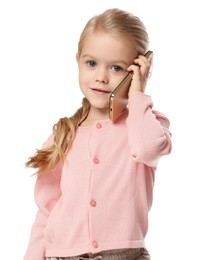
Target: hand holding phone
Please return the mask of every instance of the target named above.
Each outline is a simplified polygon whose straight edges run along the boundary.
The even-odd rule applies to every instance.
[[[112,92],[111,92],[109,100],[109,118],[114,122],[116,121],[125,110],[127,106],[128,102],[128,92],[130,87],[133,74],[133,72],[129,72],[126,76]],[[145,55],[146,59],[147,58],[153,53],[152,51],[148,51]]]

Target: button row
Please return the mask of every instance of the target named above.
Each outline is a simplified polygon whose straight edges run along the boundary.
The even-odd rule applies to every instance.
[[[90,205],[93,207],[96,207],[97,206],[97,202],[93,199],[90,201]],[[97,242],[95,239],[92,243],[93,248],[98,248],[99,246],[98,242]],[[95,157],[93,160],[93,161],[95,164],[99,164],[100,162],[99,158]],[[97,123],[96,126],[99,130],[100,129],[102,128],[102,124],[101,123]]]

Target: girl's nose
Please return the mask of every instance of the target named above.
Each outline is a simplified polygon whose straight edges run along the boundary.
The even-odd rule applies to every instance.
[[[97,71],[96,78],[96,82],[103,83],[105,84],[108,83],[108,76],[107,72],[103,69],[101,69]]]

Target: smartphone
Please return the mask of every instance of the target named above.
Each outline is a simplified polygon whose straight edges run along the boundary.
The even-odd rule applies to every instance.
[[[125,77],[111,93],[109,99],[109,118],[114,122],[116,121],[125,110],[127,106],[128,102],[128,92],[130,87],[133,74],[133,72],[129,72]],[[148,51],[144,56],[148,58],[153,52],[152,51]]]

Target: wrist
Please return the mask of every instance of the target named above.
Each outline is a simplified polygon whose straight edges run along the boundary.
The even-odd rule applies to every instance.
[[[144,93],[144,89],[140,87],[130,87],[130,89],[128,95],[129,97],[135,93],[139,92]]]

